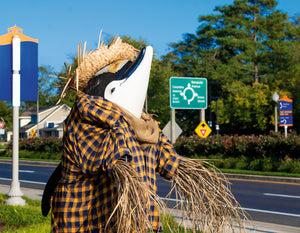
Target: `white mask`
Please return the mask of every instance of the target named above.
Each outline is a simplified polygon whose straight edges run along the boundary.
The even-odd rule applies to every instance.
[[[153,49],[151,46],[147,46],[147,47],[143,49],[140,55],[134,63],[130,70],[126,73],[122,79],[111,81],[107,86],[104,92],[104,98],[124,108],[137,117],[140,118],[142,113],[143,108],[147,92],[152,61],[153,55]]]

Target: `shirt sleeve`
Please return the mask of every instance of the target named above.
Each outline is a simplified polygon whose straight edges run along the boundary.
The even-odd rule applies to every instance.
[[[96,173],[100,171],[109,172],[111,168],[121,156],[128,154],[130,153],[125,144],[124,134],[119,120],[120,116],[114,107],[109,102],[87,96],[82,95],[82,98],[78,98],[75,107],[73,107],[71,117],[67,119],[66,124],[64,146],[68,159],[72,161],[84,174],[89,173]]]
[[[178,155],[175,149],[172,144],[162,132],[160,132],[159,137],[158,145],[156,155],[156,161],[157,165],[156,170],[161,176],[168,180],[170,180],[173,176],[181,161],[182,156]]]

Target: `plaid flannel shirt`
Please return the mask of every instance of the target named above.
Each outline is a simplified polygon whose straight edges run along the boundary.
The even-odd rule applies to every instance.
[[[142,150],[133,130],[127,122],[120,109],[110,102],[102,98],[79,93],[69,116],[64,122],[64,127],[62,165],[62,178],[59,183],[52,198],[52,212],[51,216],[52,232],[64,232],[68,233],[77,232],[103,232],[107,222],[116,204],[117,193],[110,172],[111,167],[123,156],[130,156],[132,166],[136,169],[140,176],[149,186],[154,191],[156,191],[155,171],[167,179],[171,179],[181,160],[168,139],[160,132],[157,144],[148,147],[144,150]],[[158,207],[153,203],[151,216],[150,220],[155,231],[161,231],[161,225]],[[118,219],[113,219],[108,227],[108,232],[116,232],[115,225]]]

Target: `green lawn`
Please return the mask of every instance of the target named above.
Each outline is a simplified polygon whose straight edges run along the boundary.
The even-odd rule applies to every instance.
[[[0,194],[0,231],[4,233],[14,232],[15,233],[37,233],[37,229],[39,233],[50,233],[50,215],[44,217],[41,212],[41,201],[33,200],[23,197],[26,202],[26,206],[13,206],[7,205],[3,202],[7,199],[7,195]]]
[[[5,194],[0,194],[0,233],[37,233],[35,232],[43,233],[49,233],[51,229],[51,225],[50,214],[46,217],[42,216],[41,209],[41,201],[37,200],[33,200],[23,197],[26,202],[26,206],[13,206],[7,205],[3,202],[8,198]],[[163,217],[162,218],[165,231],[163,232],[167,233],[172,232],[166,227],[167,223],[172,229],[175,233],[177,228],[178,230],[177,232],[192,232],[190,231],[186,231],[182,228],[178,228],[177,224],[172,216]]]

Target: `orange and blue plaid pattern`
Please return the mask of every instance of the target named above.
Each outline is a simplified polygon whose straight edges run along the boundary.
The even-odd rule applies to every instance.
[[[79,93],[70,114],[64,123],[63,151],[62,160],[62,178],[59,183],[52,199],[51,229],[53,233],[60,232],[72,233],[73,232],[116,232],[117,219],[115,217],[110,221],[108,226],[105,231],[106,224],[116,205],[116,200],[117,194],[110,171],[113,165],[122,157],[127,156],[130,162],[139,174],[142,179],[146,182],[153,191],[156,191],[156,182],[155,173],[157,172],[167,179],[171,179],[181,160],[168,139],[161,132],[157,144],[147,147],[143,150],[136,138],[134,132],[117,106],[101,97],[90,96],[83,93]],[[151,208],[150,219],[154,231],[161,231],[161,225],[158,208],[154,202]]]

